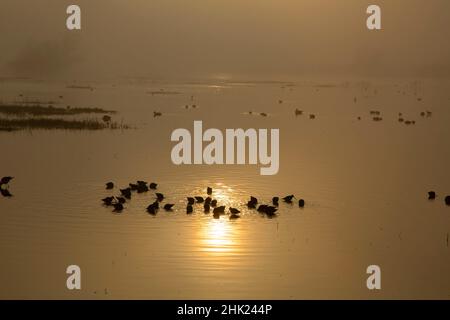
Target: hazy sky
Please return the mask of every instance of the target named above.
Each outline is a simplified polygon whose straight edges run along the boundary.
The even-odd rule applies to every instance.
[[[450,0],[395,0],[375,1],[353,0],[338,1],[334,0],[113,0],[0,0],[0,76],[27,76],[45,78],[96,78],[126,76],[142,76],[158,78],[182,78],[219,76],[274,77],[278,76],[343,75],[370,76],[450,76]],[[66,9],[69,4],[79,4],[82,10],[82,31],[68,31],[65,25]],[[369,4],[379,4],[382,9],[382,31],[369,31],[366,27],[366,9]]]

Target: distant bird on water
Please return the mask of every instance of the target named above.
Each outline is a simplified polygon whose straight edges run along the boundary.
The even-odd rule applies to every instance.
[[[195,203],[195,199],[193,197],[189,197],[187,199],[188,201],[188,205],[191,205]]]
[[[279,197],[273,197],[272,199],[272,203],[274,206],[278,206],[279,204]]]
[[[156,196],[158,201],[160,202],[164,199],[164,195],[161,193],[157,193],[155,194]]]
[[[192,205],[187,205],[186,212],[187,214],[191,214],[193,212],[193,208]]]
[[[305,202],[304,199],[300,199],[299,202],[299,207],[302,208],[305,206]]]
[[[289,195],[283,198],[283,200],[287,203],[292,203],[292,199],[294,198],[294,195]]]
[[[162,113],[160,112],[154,112],[153,115],[154,113],[154,117],[162,116]]]
[[[240,212],[238,209],[230,207],[229,210],[231,214],[239,214]]]
[[[112,195],[111,197],[107,197],[102,199],[102,202],[105,204],[103,205],[110,206],[113,204],[114,198]]]
[[[429,191],[428,194],[428,199],[430,200],[434,200],[436,197],[436,193],[433,191]]]
[[[116,203],[112,205],[114,206],[114,208],[113,212],[117,212],[118,213],[122,212],[122,211],[124,208],[122,204],[120,203]]]
[[[151,203],[153,204],[150,204],[147,208],[147,212],[150,214],[154,215],[156,214],[159,207],[159,204]]]
[[[164,206],[164,210],[169,211],[171,211],[173,206],[175,205],[173,204],[165,204]]]
[[[450,206],[450,195],[449,195],[445,197],[445,202],[447,206]]]
[[[127,199],[131,199],[131,188],[128,188],[124,189],[120,189],[121,194]]]
[[[211,187],[207,187],[207,194],[210,195],[212,194],[212,188]]]
[[[210,204],[206,203],[204,205],[204,211],[205,213],[209,213],[210,211]]]
[[[106,184],[106,189],[109,190],[114,188],[114,183],[113,182],[109,182],[107,183]]]
[[[217,205],[217,200],[214,199],[212,200],[210,205],[212,206],[210,207],[216,207]]]
[[[213,212],[215,214],[221,214],[225,213],[225,206],[220,206],[215,208],[214,207]]]
[[[150,182],[149,188],[152,189],[156,189],[157,188],[157,184],[152,182],[151,184]]]
[[[198,204],[199,203],[203,203],[204,202],[204,198],[200,196],[196,196],[195,198]]]
[[[6,185],[14,178],[10,176],[5,176],[7,177],[3,177],[0,181],[0,185]]]

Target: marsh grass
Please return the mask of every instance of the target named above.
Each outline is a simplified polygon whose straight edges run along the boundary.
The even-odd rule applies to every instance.
[[[99,121],[96,119],[72,120],[48,118],[37,118],[15,119],[10,119],[0,118],[0,131],[14,131],[28,129],[48,129],[46,130],[54,129],[77,130],[91,130],[114,129],[112,130],[121,129],[129,129],[130,127],[121,123],[111,122],[108,123]]]
[[[91,114],[112,114],[116,113],[115,111],[100,109],[102,108],[66,108],[50,106],[44,106],[37,104],[33,105],[15,104],[0,104],[0,113],[10,116],[41,116],[68,115]]]

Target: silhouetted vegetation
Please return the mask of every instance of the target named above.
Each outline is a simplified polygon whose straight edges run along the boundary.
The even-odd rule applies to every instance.
[[[99,108],[72,108],[68,107],[66,108],[50,106],[43,106],[38,104],[34,105],[14,104],[0,104],[0,113],[7,115],[16,116],[42,116],[65,115],[71,115],[99,113],[109,113],[111,114],[116,112]]]
[[[13,119],[0,118],[0,131],[13,131],[27,129],[55,129],[78,130],[91,130],[114,129],[129,129],[130,127],[126,125],[113,122],[103,122],[96,119],[72,120],[61,119],[41,118]]]

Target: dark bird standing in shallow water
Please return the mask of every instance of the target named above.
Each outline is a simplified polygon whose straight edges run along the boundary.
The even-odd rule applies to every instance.
[[[207,197],[204,202],[206,202],[204,203],[210,205],[212,201],[211,197]]]
[[[429,191],[428,194],[428,199],[430,200],[434,200],[436,197],[436,193],[433,191]]]
[[[128,188],[124,189],[120,189],[121,194],[127,199],[131,199],[131,188]]]
[[[106,184],[106,189],[109,190],[114,188],[114,183],[113,182],[109,182],[107,183]]]
[[[159,205],[160,204],[155,205],[155,203],[150,204],[147,208],[147,212],[150,214],[155,215],[157,212]]]
[[[169,211],[171,211],[173,206],[175,205],[173,204],[165,204],[164,206],[164,210]]]
[[[188,202],[188,205],[191,205],[195,203],[195,199],[191,197],[189,197],[187,198]]]
[[[273,197],[272,199],[272,203],[274,206],[278,206],[279,204],[279,197]]]
[[[124,208],[122,204],[120,203],[115,203],[114,205],[113,203],[114,208],[113,212],[118,212],[118,213],[122,212],[122,211]]]
[[[294,198],[294,195],[289,195],[283,198],[283,200],[287,203],[292,203],[292,199]]]
[[[155,194],[156,196],[158,201],[160,202],[164,199],[164,195],[161,193],[157,193]]]
[[[151,184],[150,182],[149,188],[152,189],[157,189],[157,184],[152,182]]]
[[[116,197],[116,199],[118,203],[122,203],[122,204],[126,202],[126,199],[123,197]]]
[[[299,207],[302,208],[305,206],[305,202],[304,199],[300,199],[299,202]]]
[[[114,199],[114,198],[112,195],[111,197],[107,197],[102,199],[102,200],[104,204],[104,205],[109,206],[111,206]]]
[[[215,200],[212,200],[210,205],[212,206],[210,207],[216,207],[217,205],[217,200],[213,199]]]
[[[196,196],[195,198],[198,204],[199,203],[203,203],[204,202],[204,198],[200,196]]]
[[[5,185],[9,183],[13,178],[14,177],[7,176],[5,177],[3,177],[0,181],[0,185]]]
[[[209,213],[210,211],[210,204],[206,203],[204,205],[204,211],[205,213]]]
[[[238,209],[230,207],[229,210],[231,214],[239,214],[240,212]]]
[[[193,212],[193,208],[192,205],[187,205],[186,212],[187,214],[191,214]]]
[[[213,213],[221,214],[225,213],[225,206],[220,206],[218,207],[217,207],[213,209]]]
[[[212,188],[211,187],[207,187],[207,194],[210,195],[212,194]]]
[[[0,189],[0,193],[2,196],[7,198],[12,197],[12,194],[10,193],[8,189]]]

